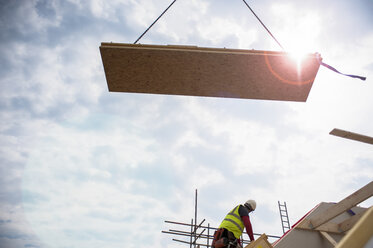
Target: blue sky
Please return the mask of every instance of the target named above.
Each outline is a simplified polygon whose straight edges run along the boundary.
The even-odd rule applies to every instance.
[[[199,191],[198,216],[215,227],[235,204],[254,198],[258,204],[257,211],[251,216],[254,232],[278,235],[282,233],[276,200],[287,201],[291,224],[321,201],[336,202],[373,180],[373,146],[328,135],[334,127],[373,136],[372,91],[373,55],[373,2],[369,0],[349,1],[250,1],[251,6],[288,51],[320,52],[325,62],[344,72],[367,76],[366,82],[345,77],[321,67],[306,103],[118,93],[108,93],[99,50],[100,42],[133,43],[148,26],[172,2],[167,0],[59,1],[16,0],[0,2],[0,83],[0,248],[25,247],[185,247],[160,232],[169,228],[163,220],[189,222],[194,215],[194,189]],[[203,0],[179,0],[139,43],[146,44],[167,44],[266,50],[280,50],[241,1]],[[373,201],[368,199],[362,206],[371,206]]]

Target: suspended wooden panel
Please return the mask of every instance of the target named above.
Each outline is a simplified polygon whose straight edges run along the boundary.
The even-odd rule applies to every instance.
[[[347,131],[342,130],[340,129],[334,128],[329,134],[337,136],[344,138],[349,139],[366,143],[371,144],[373,144],[373,137],[371,137],[355,133]]]
[[[101,43],[100,50],[109,90],[115,92],[125,92],[199,96],[256,99],[298,101],[306,101],[319,67],[319,62],[316,54],[309,54],[299,64],[285,52],[228,49],[220,48],[202,48],[190,46],[167,46],[111,43]]]

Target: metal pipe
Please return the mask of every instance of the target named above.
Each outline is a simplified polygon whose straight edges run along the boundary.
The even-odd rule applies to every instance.
[[[172,234],[177,235],[191,237],[191,233],[190,232],[175,230],[171,229],[168,231],[162,231],[162,233]],[[201,233],[199,238],[206,239],[211,239],[209,238],[213,239],[213,235],[209,235],[208,233],[208,235],[204,234]],[[250,242],[245,240],[241,240],[243,241],[243,243],[249,244]],[[192,244],[194,243],[193,241]]]
[[[165,221],[165,223],[175,224],[189,226],[193,226],[193,223],[192,225],[190,224],[183,223],[171,221]],[[276,238],[281,238],[281,236],[271,235],[267,235],[267,237]],[[257,233],[252,233],[256,236],[261,236],[261,234]],[[209,227],[210,229],[215,230],[219,229],[214,227]],[[200,226],[200,228],[209,228],[207,227],[209,226]],[[246,234],[248,233],[244,232],[242,233],[246,233]]]
[[[162,233],[177,235],[182,236],[191,237],[189,233],[177,233],[166,231],[162,231]],[[212,239],[212,236],[211,235],[207,237],[207,235],[203,235],[205,236],[200,237],[206,239],[211,237]],[[241,242],[244,244],[250,244],[250,242],[246,241]],[[190,242],[184,241],[184,242],[189,244],[191,245],[195,242]],[[209,243],[208,246],[210,246]],[[206,246],[208,245],[203,245]]]
[[[197,236],[193,242],[194,243],[196,243],[197,239],[199,239],[203,233],[206,229],[205,229],[201,232],[202,233],[198,235],[198,238]]]
[[[195,223],[194,221],[195,225],[195,231],[194,236],[196,242],[197,237],[196,239],[197,227],[197,188],[195,191]],[[193,246],[196,247],[196,245]]]
[[[182,242],[180,243],[191,244],[189,242],[181,240],[176,239],[172,239],[173,241]],[[195,244],[198,245],[208,247],[206,244],[199,243]],[[245,242],[245,244],[250,244],[246,242]]]
[[[209,235],[210,223],[208,223],[207,236],[207,247],[209,247]]]
[[[188,244],[188,242],[180,240],[174,239],[171,240],[175,241]],[[206,246],[206,244],[195,244],[201,246]]]
[[[165,223],[176,224],[181,225],[190,226],[190,224],[177,222],[171,221],[165,221]],[[219,228],[210,227],[210,229],[212,229],[216,230]],[[198,226],[201,228],[207,228],[207,226]]]
[[[192,248],[192,240],[193,226],[193,218],[191,221],[191,229],[190,242],[190,248]]]
[[[162,233],[170,234],[184,236],[190,237],[190,234],[178,233],[167,231],[162,231]]]
[[[190,237],[190,233],[186,232],[182,232],[178,231],[180,232],[166,231],[162,231],[162,233],[174,234],[175,235],[186,236]],[[204,234],[199,237],[199,238],[204,239],[211,238],[214,236],[209,235],[211,236],[207,236],[206,234]],[[194,243],[194,242],[195,241],[191,242]]]
[[[202,221],[198,226],[198,228],[201,227],[205,220],[204,218]]]
[[[175,230],[171,229],[168,231],[162,231],[162,232],[174,234],[179,235],[185,235],[190,236],[191,234],[190,232]],[[203,231],[199,236],[201,238],[205,238],[209,237],[208,238],[212,237],[212,236],[204,234],[203,235]],[[202,230],[204,231],[207,229]]]

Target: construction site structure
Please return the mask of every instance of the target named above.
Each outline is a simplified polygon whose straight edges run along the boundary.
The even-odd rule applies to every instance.
[[[278,236],[254,233],[255,236],[259,236],[254,242],[250,242],[241,238],[244,248],[316,248],[373,248],[373,205],[368,208],[356,206],[373,196],[373,180],[366,185],[337,203],[321,202],[307,213],[295,224],[280,237]],[[170,229],[169,231],[161,231],[164,233],[188,237],[188,241],[176,239],[172,240],[191,245],[189,247],[211,247],[214,232],[218,229],[210,226],[210,224],[203,226],[205,219],[199,224],[192,219],[191,224],[168,221],[164,221],[167,223],[187,227],[191,231]],[[275,242],[270,243],[267,238],[277,238]]]
[[[162,233],[187,238],[187,240],[182,240],[177,238],[173,238],[172,240],[180,243],[188,244],[190,248],[195,247],[205,247],[209,248],[211,246],[215,231],[219,228],[213,227],[209,224],[211,223],[205,224],[205,218],[198,224],[197,217],[198,216],[197,211],[198,192],[196,188],[195,192],[194,219],[192,218],[190,223],[185,223],[165,220],[165,223],[174,226],[167,231],[162,231]],[[247,245],[251,242],[247,239],[245,239],[246,232],[243,232],[240,239],[243,245]],[[274,235],[264,235],[261,239],[266,239],[276,240],[280,238],[280,236]],[[254,236],[260,237],[263,235],[258,233],[254,233],[253,232]]]
[[[271,245],[275,248],[295,248],[299,247],[306,248],[312,248],[316,247],[323,248],[364,248],[369,242],[369,248],[373,247],[373,221],[372,206],[368,208],[356,206],[373,195],[373,181],[363,187],[339,202],[333,203],[322,202],[316,206],[302,218],[276,242]]]

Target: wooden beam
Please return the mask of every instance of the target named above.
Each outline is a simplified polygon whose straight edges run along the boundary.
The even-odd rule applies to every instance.
[[[101,43],[100,50],[109,91],[116,92],[124,92],[197,96],[255,99],[295,101],[306,101],[320,65],[318,54],[309,54],[299,63],[286,53],[282,52],[217,48],[203,48],[192,46],[171,46],[107,43]]]
[[[370,144],[373,144],[373,137],[371,137],[355,133],[339,129],[335,128],[329,133],[329,134],[337,136],[344,138],[353,140]]]
[[[352,216],[348,219],[339,224],[338,223],[338,228],[341,232],[345,232],[351,229],[360,219],[364,214],[366,211],[366,210],[364,211],[356,214]]]
[[[267,239],[268,239],[267,235],[264,233],[258,238],[252,242],[245,246],[245,248],[273,248],[273,246],[269,243]]]
[[[343,233],[351,229],[359,220],[362,217],[366,210],[363,211],[354,215],[342,222],[338,224],[337,223],[327,222],[314,229],[314,230],[319,231],[334,233],[338,234]],[[305,229],[312,229],[310,228],[302,228]]]
[[[315,230],[320,231],[332,233],[337,233],[337,234],[342,232],[338,224],[329,222],[327,222],[320,226],[315,229]]]
[[[354,247],[363,248],[366,244],[367,242],[373,238],[373,207],[370,207],[370,208],[363,216],[359,221],[345,236],[339,243],[337,247],[338,248],[349,248]]]
[[[324,211],[309,219],[305,219],[297,225],[298,228],[311,229],[315,229],[325,223],[344,212],[350,209],[373,195],[373,181],[363,187],[344,199]]]
[[[345,211],[349,210],[350,209],[365,200],[369,198],[373,195],[373,181],[368,184],[352,194],[336,204],[332,206],[318,216],[313,217],[310,221],[312,226],[315,228],[332,219]]]
[[[337,246],[338,243],[327,233],[323,231],[320,231],[321,235],[327,239],[334,247]]]

